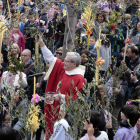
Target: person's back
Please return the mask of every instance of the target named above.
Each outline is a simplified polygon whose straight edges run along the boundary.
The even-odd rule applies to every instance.
[[[108,136],[106,132],[105,131],[101,131],[101,134],[97,137],[95,138],[98,140],[108,140]]]
[[[125,127],[119,127],[119,128],[115,134],[114,139],[115,140],[115,139],[118,140],[116,139],[121,140],[137,140],[137,129],[135,125],[134,127],[130,129]]]

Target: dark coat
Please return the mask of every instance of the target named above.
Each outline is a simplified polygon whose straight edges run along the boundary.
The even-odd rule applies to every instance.
[[[24,30],[24,35],[26,35],[26,38],[25,49],[27,49],[31,50],[31,53],[34,54],[34,51],[33,51],[35,48],[35,38],[31,37],[31,34],[30,27],[36,27],[36,23],[30,24],[30,23],[29,19],[25,24],[24,28],[23,32]]]
[[[27,86],[25,94],[27,94],[29,99],[29,101],[32,97],[34,84],[34,79],[32,78],[30,78],[27,76],[32,75],[36,73],[35,68],[35,67],[33,64],[25,73],[27,77],[27,78],[28,88]],[[25,64],[25,69],[29,67],[28,66],[32,63],[34,62],[31,60],[30,61],[26,66]]]
[[[126,81],[122,81],[122,83],[120,84],[122,87],[122,89],[118,95],[117,93],[116,102],[116,107],[118,108],[123,107],[123,101],[125,97],[126,91],[127,93],[128,86],[128,82]]]
[[[4,62],[8,63],[8,56],[7,58],[8,54],[8,49],[6,45],[2,44],[2,48],[1,53],[3,54]]]
[[[134,17],[132,20],[131,27],[133,28],[137,26],[137,24],[140,20],[138,17],[139,16]]]
[[[95,65],[94,67],[93,62],[89,62],[90,64],[91,65],[87,65],[83,63],[81,64],[84,65],[86,68],[84,76],[85,79],[86,77],[87,82],[91,82],[95,74],[95,72],[91,69],[95,69]]]
[[[47,25],[48,20],[47,17],[47,13],[43,13],[45,14],[42,14],[39,20],[40,21],[41,20],[45,21],[45,25]],[[42,23],[40,23],[40,26],[42,26]]]
[[[136,13],[139,7],[137,6],[140,6],[136,3],[133,3],[127,8],[125,13],[130,14],[132,18],[136,16],[137,13]]]
[[[130,98],[130,99],[135,100],[135,99],[139,99],[140,95],[140,81],[136,81],[138,82],[134,83],[134,86],[131,97]],[[131,103],[137,106],[139,106],[139,103],[137,102],[133,102]]]
[[[121,63],[122,59],[123,61],[123,57],[120,52],[117,57],[117,62],[116,67],[119,67]]]
[[[140,64],[140,58],[138,57],[134,60],[131,62],[130,63],[130,58],[127,56],[126,55],[125,61],[128,68],[132,71],[134,71],[134,70],[136,67],[137,66]],[[130,77],[130,73],[126,73],[126,77],[128,82],[128,86],[131,87],[135,86],[133,85],[135,84],[131,81]]]

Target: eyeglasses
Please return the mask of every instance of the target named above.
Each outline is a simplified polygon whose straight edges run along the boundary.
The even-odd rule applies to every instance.
[[[70,62],[72,61],[68,61],[64,60],[64,62],[67,62],[65,63]]]
[[[29,56],[27,55],[20,55],[23,57]]]
[[[62,55],[62,53],[58,52],[55,53],[58,55]]]

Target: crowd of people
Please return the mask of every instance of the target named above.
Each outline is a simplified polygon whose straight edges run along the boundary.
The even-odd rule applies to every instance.
[[[9,0],[9,9],[6,1],[0,1],[0,11],[1,15],[0,19],[5,18],[4,20],[8,23],[7,27],[8,29],[3,35],[1,52],[0,75],[0,130],[0,139],[8,140],[12,137],[15,140],[22,140],[23,135],[23,131],[25,128],[25,116],[28,112],[28,107],[33,96],[34,90],[34,84],[36,84],[36,86],[39,96],[43,96],[51,92],[52,94],[53,103],[48,103],[43,100],[38,103],[43,113],[45,114],[46,128],[44,128],[40,125],[38,130],[35,132],[36,136],[36,140],[41,140],[42,130],[46,134],[44,139],[49,140],[74,140],[80,138],[80,140],[136,140],[140,139],[139,135],[140,129],[140,115],[139,111],[140,81],[140,14],[139,1],[133,0],[131,4],[126,5],[124,1],[110,0],[103,0],[95,1],[93,5],[98,7],[98,10],[93,14],[95,18],[92,28],[88,46],[88,41],[86,32],[87,26],[82,17],[83,12],[77,12],[76,36],[78,35],[78,39],[75,43],[75,52],[67,52],[65,58],[62,57],[64,52],[63,48],[65,33],[65,25],[68,18],[65,12],[68,6],[61,3],[53,3],[47,7],[47,3],[38,5],[31,0],[22,1],[19,9],[17,0]],[[89,85],[92,85],[88,99],[84,98],[87,103],[91,102],[93,103],[87,113],[84,112],[82,118],[84,118],[82,131],[81,135],[77,134],[77,138],[73,138],[73,136],[68,132],[71,127],[71,120],[68,119],[68,115],[65,111],[65,104],[72,104],[73,101],[79,99],[78,95],[79,91],[83,97],[89,92]],[[98,58],[97,47],[97,40],[101,37],[100,52],[100,57],[106,61],[100,66],[99,73],[99,84],[94,84],[96,74],[96,62]],[[34,81],[34,76],[39,76],[36,72],[36,61],[37,57],[36,44],[40,47],[39,52],[39,56],[43,65],[45,68],[40,70],[40,72],[46,71],[45,73],[41,73],[41,80],[36,83]],[[17,62],[24,63],[24,68],[22,69],[16,66]],[[93,106],[98,104],[98,110],[94,110]],[[119,73],[117,69],[123,70],[123,73]],[[89,99],[95,96],[95,98],[91,100]],[[20,15],[18,14],[18,10],[20,10]],[[99,34],[101,28],[101,35],[99,38],[100,32]],[[88,113],[89,119],[86,117]],[[53,109],[56,109],[55,114]],[[12,88],[15,90],[11,92]],[[130,40],[126,43],[129,38]]]

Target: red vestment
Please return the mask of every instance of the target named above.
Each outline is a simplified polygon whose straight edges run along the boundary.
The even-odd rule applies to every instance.
[[[75,88],[76,86],[78,90],[79,91],[81,92],[83,88],[83,84],[85,84],[85,80],[83,76],[80,74],[72,75],[68,75],[65,73],[64,66],[63,62],[59,59],[57,59],[51,72],[49,78],[46,90],[46,93],[51,91],[52,92],[56,92],[58,83],[61,81],[61,85],[60,90],[61,94],[64,94],[65,96],[65,100],[67,100],[68,96],[71,96],[72,99],[76,99],[77,97],[77,92]],[[46,140],[49,139],[49,138],[53,132],[53,125],[58,118],[59,107],[57,110],[56,108],[59,104],[60,106],[60,102],[55,100],[53,104],[46,104],[45,102],[45,110],[44,110],[46,118],[45,119],[47,123],[46,134]],[[72,83],[73,80],[74,86]],[[71,93],[70,91],[72,91],[72,95]],[[54,108],[51,107],[53,106]],[[55,111],[56,109],[56,113]]]

